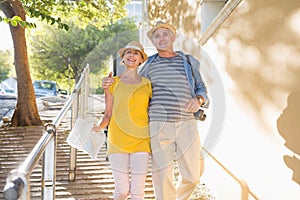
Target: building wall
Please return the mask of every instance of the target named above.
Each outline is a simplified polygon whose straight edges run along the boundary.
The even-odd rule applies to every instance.
[[[201,29],[200,24],[201,13],[200,4],[200,0],[148,0],[148,17],[150,21],[150,24],[155,24],[155,21],[163,20],[171,23],[178,28],[178,31],[185,34],[190,36],[188,37],[199,37]]]
[[[176,47],[196,56],[202,63],[201,71],[206,81],[212,101],[212,105],[208,111],[208,120],[199,125],[204,145],[212,154],[237,176],[243,178],[247,183],[250,189],[258,199],[269,200],[295,200],[300,198],[300,61],[300,1],[296,0],[243,0],[234,10],[203,46],[198,43],[201,39],[199,26],[192,23],[188,28],[186,23],[179,23],[177,13],[185,13],[191,15],[188,19],[198,19],[198,9],[194,8],[194,13],[186,13],[187,8],[178,6],[169,12],[164,14],[164,17],[175,24],[179,31]],[[238,186],[229,187],[234,183],[227,182],[228,177],[207,157],[206,173],[202,179],[219,199],[231,200],[239,198],[239,194],[228,194],[239,190]],[[189,4],[189,1],[178,1],[178,4],[184,5]],[[153,23],[155,13],[149,21]]]

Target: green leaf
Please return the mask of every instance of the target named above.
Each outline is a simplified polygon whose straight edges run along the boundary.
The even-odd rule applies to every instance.
[[[63,25],[65,30],[68,31],[69,30],[69,26],[66,24]]]
[[[19,21],[19,24],[20,26],[26,28],[24,27],[28,27],[28,24],[27,23],[23,21]]]
[[[18,21],[13,19],[12,20],[11,18],[10,23],[12,26],[17,26],[18,25]]]
[[[9,23],[10,21],[11,20],[7,18],[3,18],[5,19],[3,20],[4,22]]]
[[[10,20],[23,21],[21,17],[19,16],[12,16],[14,17]]]

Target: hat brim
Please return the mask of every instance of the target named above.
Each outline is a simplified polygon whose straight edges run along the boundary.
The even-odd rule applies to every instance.
[[[176,30],[174,26],[169,24],[163,23],[161,24],[160,24],[156,26],[149,30],[147,34],[148,38],[152,41],[152,36],[155,31],[160,28],[165,28],[170,30],[174,35],[175,37],[176,35]]]
[[[136,50],[140,52],[142,56],[143,61],[141,62],[144,63],[148,58],[148,57],[146,53],[142,51],[138,48],[133,46],[129,47],[121,48],[119,51],[119,53],[120,57],[123,58],[125,51],[129,49]]]

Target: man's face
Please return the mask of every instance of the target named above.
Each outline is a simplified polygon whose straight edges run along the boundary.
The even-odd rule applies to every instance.
[[[173,35],[169,29],[165,28],[159,28],[154,32],[152,37],[152,41],[157,50],[169,51],[173,51],[173,43],[175,39],[174,35]]]

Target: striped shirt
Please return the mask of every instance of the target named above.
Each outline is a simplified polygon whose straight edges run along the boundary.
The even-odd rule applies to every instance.
[[[183,63],[183,59],[178,55],[178,56],[167,58],[157,56],[150,66],[148,76],[152,83],[152,89],[153,93],[152,98],[150,102],[149,113],[150,121],[165,121],[174,122],[184,120],[189,120],[194,118],[192,113],[188,111],[184,108],[187,103],[192,99]]]

